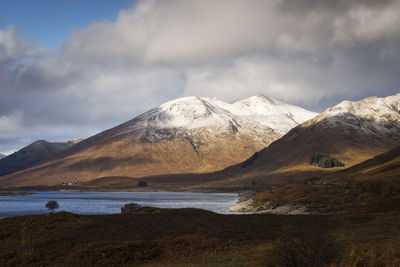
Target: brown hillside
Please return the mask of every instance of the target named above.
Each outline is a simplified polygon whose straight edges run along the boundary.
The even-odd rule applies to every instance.
[[[255,143],[253,139],[245,137],[241,138],[226,136],[220,138],[225,142],[211,142],[207,144],[202,144],[196,151],[189,139],[182,138],[180,141],[164,140],[154,143],[146,142],[135,136],[128,136],[109,141],[105,144],[97,143],[80,148],[79,152],[71,151],[67,155],[30,169],[5,176],[0,179],[1,185],[20,185],[55,184],[72,181],[87,181],[95,178],[107,176],[116,176],[139,177],[162,174],[215,171],[244,160],[268,144],[263,142]]]
[[[395,180],[400,180],[400,146],[398,146],[384,153],[378,155],[374,157],[359,164],[353,166],[345,170],[337,172],[325,178],[332,181],[337,180],[349,179],[366,180],[378,180],[382,181]]]
[[[316,177],[294,185],[285,186],[260,193],[257,198],[260,205],[266,201],[272,200],[282,204],[298,202],[308,205],[310,209],[315,209],[319,212],[334,212],[338,213],[349,212],[376,212],[399,211],[400,197],[400,146],[361,163],[344,170],[320,177]]]

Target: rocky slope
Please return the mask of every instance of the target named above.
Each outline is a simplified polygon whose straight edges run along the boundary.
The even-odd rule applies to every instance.
[[[53,157],[57,154],[69,148],[78,143],[82,139],[73,139],[62,142],[50,142],[43,140],[38,140],[33,143],[10,155],[5,157],[0,160],[0,176],[6,175],[14,172],[26,169],[39,163],[47,160]]]
[[[112,176],[133,177],[181,173],[217,171],[242,161],[279,138],[292,127],[315,116],[316,114],[297,107],[260,95],[231,104],[212,98],[186,97],[165,103],[125,123],[96,135],[81,142],[58,158],[26,171],[0,179],[0,185],[17,184],[21,185],[58,183],[66,181],[82,180],[87,181],[95,178]]]

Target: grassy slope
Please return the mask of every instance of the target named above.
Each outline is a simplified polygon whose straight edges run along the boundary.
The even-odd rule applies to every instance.
[[[294,218],[279,216],[262,216],[252,215],[246,216],[220,215],[205,211],[192,209],[172,210],[161,210],[156,209],[152,211],[129,215],[84,216],[65,213],[46,215],[19,217],[0,220],[0,262],[2,266],[9,264],[67,264],[110,264],[162,262],[187,261],[202,261],[213,255],[215,261],[220,256],[237,257],[244,261],[247,255],[235,255],[239,248],[250,248],[263,244],[276,238],[282,225],[292,223]],[[303,216],[295,218],[296,223],[306,226],[315,220],[311,217]],[[317,222],[321,224],[326,223],[322,219]]]
[[[285,186],[260,193],[257,198],[260,204],[267,200],[272,200],[284,203],[301,202],[309,205],[321,212],[353,212],[400,211],[400,146],[345,170],[328,175],[313,178],[301,183]]]
[[[291,229],[292,238],[300,237],[307,232],[314,232],[319,235],[322,229],[327,231],[339,244],[345,260],[352,248],[361,251],[372,248],[376,250],[386,249],[389,243],[397,249],[400,247],[400,221],[399,215],[380,215],[336,217],[312,215],[304,216],[260,215],[220,215],[205,211],[192,209],[162,210],[149,208],[130,215],[113,215],[91,216],[76,215],[63,212],[52,215],[41,215],[0,219],[0,266],[27,265],[85,265],[108,266],[113,265],[164,264],[188,264],[264,266],[274,258],[271,253],[272,248],[286,232],[281,229]]]

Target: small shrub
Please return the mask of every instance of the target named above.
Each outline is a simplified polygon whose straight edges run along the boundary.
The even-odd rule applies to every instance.
[[[135,211],[139,210],[142,207],[139,204],[135,203],[128,203],[130,204],[125,204],[121,209],[121,214],[127,214],[132,212]]]
[[[137,183],[137,187],[147,187],[147,183],[144,181],[140,181]]]
[[[400,247],[397,245],[388,245],[384,250],[380,251],[374,248],[367,250],[352,248],[346,257],[344,258],[339,266],[400,266]]]

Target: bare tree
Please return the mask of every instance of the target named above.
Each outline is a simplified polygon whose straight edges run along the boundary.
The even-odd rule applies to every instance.
[[[47,208],[50,210],[54,213],[54,210],[60,207],[59,206],[59,205],[57,201],[53,200],[49,201],[48,201],[45,206]]]

